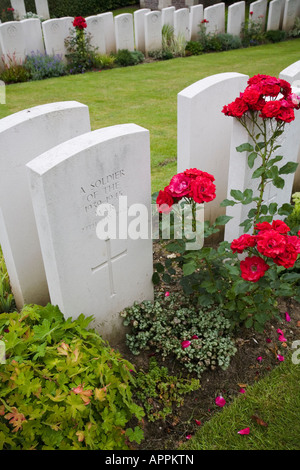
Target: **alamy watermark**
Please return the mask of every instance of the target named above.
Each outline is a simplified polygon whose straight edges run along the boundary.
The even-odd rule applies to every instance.
[[[0,80],[0,104],[6,104],[6,91],[5,84],[4,82]]]
[[[96,227],[96,234],[99,239],[104,240],[111,239],[130,240],[145,239],[181,240],[186,239],[186,250],[198,250],[202,248],[204,240],[204,204],[174,204],[171,211],[166,211],[159,213],[160,208],[155,204],[151,205],[150,214],[147,206],[143,204],[133,204],[128,206],[127,196],[120,196],[118,202],[118,210],[112,205],[108,203],[100,204],[97,208],[96,212],[100,219]]]

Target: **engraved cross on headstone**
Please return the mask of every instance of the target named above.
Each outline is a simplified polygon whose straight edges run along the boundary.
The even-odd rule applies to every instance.
[[[110,287],[111,293],[111,297],[115,296],[116,295],[113,276],[113,262],[127,255],[127,249],[112,257],[111,254],[111,246],[110,239],[107,239],[106,241],[105,239],[107,256],[107,261],[104,262],[91,269],[93,273],[97,272],[103,268],[108,266],[109,276]]]

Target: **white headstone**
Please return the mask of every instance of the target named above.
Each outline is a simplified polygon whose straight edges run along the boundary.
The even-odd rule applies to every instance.
[[[279,77],[281,79],[283,79],[287,81],[292,85],[296,80],[300,80],[300,59],[280,72]]]
[[[300,60],[299,60],[289,66],[280,72],[279,78],[285,80],[291,84],[296,89],[292,89],[296,94],[300,96]],[[300,139],[298,139],[298,158],[297,160],[299,164],[295,173],[294,177],[294,181],[293,192],[300,191]],[[297,145],[297,143],[294,144]]]
[[[17,21],[13,21],[11,22],[6,22],[0,25],[0,36],[1,46],[5,61],[9,64],[9,55],[12,59],[13,55],[18,63],[24,62],[26,55],[26,43],[23,28],[21,22]]]
[[[26,11],[25,4],[24,0],[11,0],[11,5],[14,10],[13,14],[15,20],[20,20],[26,15]]]
[[[198,34],[200,30],[200,25],[203,19],[204,12],[202,3],[199,5],[191,6],[190,11],[190,27],[189,25],[190,31],[190,37],[192,41],[197,41],[198,37]]]
[[[144,53],[145,51],[145,31],[144,18],[145,14],[150,12],[151,10],[148,8],[143,8],[145,9],[141,9],[134,11],[134,21],[135,43],[135,49]]]
[[[97,15],[93,16],[86,17],[86,21],[87,25],[86,32],[91,35],[91,46],[98,49],[96,49],[96,53],[102,54],[106,54],[106,46],[104,26],[104,19]]]
[[[165,8],[170,7],[172,4],[172,0],[159,0],[158,3],[158,9],[161,10]]]
[[[65,18],[52,19],[42,22],[42,27],[44,36],[45,48],[47,54],[52,56],[55,55],[60,55],[64,60],[67,51],[64,40],[70,35],[70,31],[73,27],[73,18],[69,17],[63,17]]]
[[[114,20],[115,20],[116,47],[117,50],[127,49],[130,51],[134,51],[134,43],[133,20],[133,15],[129,13],[126,13],[115,16]]]
[[[47,150],[58,144],[90,130],[88,107],[73,101],[71,102],[53,103],[39,106],[16,113],[0,120],[0,145],[1,149],[0,160],[0,244],[3,251],[12,288],[18,309],[26,303],[45,304],[49,299],[48,290],[33,211],[27,174],[25,164]]]
[[[242,28],[242,26],[245,21],[245,1],[241,1],[234,3],[228,7],[227,33],[236,36],[240,36]]]
[[[269,4],[269,10],[267,24],[267,31],[272,30],[278,30],[280,29],[280,25],[282,8],[282,0],[272,0]]]
[[[224,33],[225,31],[225,4],[224,2],[208,7],[204,9],[204,18],[209,22],[207,23],[206,24],[206,33],[209,34]]]
[[[145,33],[145,51],[147,55],[151,51],[156,50],[160,50],[162,47],[162,33],[161,12],[159,11],[148,12],[144,17]]]
[[[44,42],[43,39],[41,21],[35,17],[30,19],[25,19],[20,22],[22,24],[26,46],[26,54],[29,55],[33,52],[34,53],[40,52],[38,53],[44,54],[45,52]]]
[[[267,14],[268,0],[258,0],[250,4],[249,9],[249,18],[252,22],[256,23],[260,23],[261,25],[262,30],[264,30],[265,29],[266,19]]]
[[[1,27],[0,30],[0,59],[1,57],[0,62],[0,72],[4,69],[4,65],[2,60],[3,52],[1,42]],[[1,26],[1,22],[0,24]]]
[[[227,179],[229,164],[230,141],[231,137],[232,120],[222,114],[222,109],[229,96],[232,101],[244,90],[249,77],[238,73],[221,73],[203,79],[186,88],[178,94],[177,133],[178,137],[177,158],[177,171],[181,172],[189,168],[197,168],[214,175],[217,189],[217,198],[205,206],[205,219],[213,222],[217,216],[225,214],[225,210],[219,207],[220,203],[227,197]]]
[[[257,189],[259,183],[259,179],[252,179],[252,174],[257,167],[261,165],[261,159],[257,158],[253,168],[251,170],[248,166],[246,153],[240,153],[236,151],[236,147],[246,142],[253,143],[246,130],[235,118],[233,124],[228,182],[228,191],[227,198],[232,199],[230,193],[231,189],[237,189],[243,192],[248,188],[253,190],[253,196],[259,196],[259,192]],[[296,162],[298,155],[298,147],[300,131],[300,113],[295,111],[295,120],[285,126],[284,133],[275,141],[281,146],[272,154],[273,158],[277,155],[282,155],[283,159],[277,164],[279,168],[290,161]],[[226,207],[226,214],[233,217],[225,226],[225,240],[230,242],[244,233],[243,227],[238,225],[247,219],[248,211],[255,205],[248,205],[236,204],[238,205]],[[265,192],[264,203],[268,204],[275,201],[280,208],[284,203],[289,203],[291,198],[294,174],[280,175],[285,181],[285,185],[283,189],[279,189],[268,183]],[[283,218],[276,215],[276,218]]]
[[[112,12],[108,12],[97,15],[99,17],[103,20],[103,26],[105,35],[106,47],[106,53],[108,54],[116,52],[115,28],[113,14]]]
[[[72,140],[53,149],[32,161],[28,165],[34,208],[42,249],[52,303],[58,305],[65,316],[75,318],[82,313],[96,317],[94,327],[99,330],[102,336],[110,341],[119,337],[121,324],[119,312],[136,302],[153,299],[152,275],[153,271],[152,246],[151,236],[144,239],[126,236],[127,222],[122,226],[125,231],[121,240],[118,231],[115,238],[112,233],[99,239],[98,225],[102,219],[97,213],[102,204],[108,203],[115,207],[117,222],[128,213],[129,226],[133,222],[130,215],[135,217],[140,208],[134,208],[134,204],[143,205],[144,210],[150,215],[151,196],[150,173],[150,154],[149,131],[133,124],[126,124],[97,130]],[[151,216],[146,218],[146,232],[150,227]],[[120,202],[120,195],[128,201]],[[103,210],[102,215],[107,218]]]
[[[183,8],[176,10],[174,13],[174,33],[175,37],[182,36],[184,37],[186,41],[190,40],[189,19],[189,12],[188,8]]]
[[[285,5],[283,20],[282,29],[286,31],[288,31],[293,28],[295,21],[296,18],[299,13],[299,0],[286,0]]]
[[[48,4],[48,0],[35,0],[36,10],[37,14],[45,20],[50,19],[50,16]]]
[[[162,26],[164,25],[168,25],[172,27],[174,27],[174,17],[175,7],[173,6],[169,6],[171,7],[164,8],[161,10],[162,14]]]

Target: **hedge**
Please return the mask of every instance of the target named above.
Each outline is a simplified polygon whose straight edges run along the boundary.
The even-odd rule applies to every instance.
[[[119,8],[138,4],[138,0],[84,0],[86,1],[78,0],[48,0],[49,11],[51,18],[55,18],[67,16],[84,16],[84,17],[93,15],[114,10]],[[35,0],[25,0],[26,11],[36,13]]]

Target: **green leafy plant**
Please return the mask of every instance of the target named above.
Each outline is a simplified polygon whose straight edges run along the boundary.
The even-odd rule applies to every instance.
[[[0,75],[0,80],[4,81],[7,84],[15,83],[24,82],[28,81],[30,77],[30,74],[21,60],[17,58],[15,53],[11,54],[7,54],[6,56],[2,56],[2,61],[4,68],[3,72]]]
[[[0,10],[0,18],[2,23],[15,20],[14,19],[14,8],[10,7],[12,6],[8,6],[4,8],[2,7]]]
[[[221,309],[217,307],[212,309],[200,308],[193,304],[190,297],[179,294],[171,294],[168,298],[160,293],[153,303],[148,301],[133,306],[123,311],[121,315],[124,319],[124,325],[130,327],[130,332],[126,337],[127,344],[132,353],[138,355],[142,350],[153,348],[164,358],[168,356],[174,356],[178,362],[190,372],[194,372],[199,376],[208,368],[214,369],[218,367],[225,369],[229,366],[231,357],[235,354],[236,350],[234,343],[232,342],[230,330],[231,326],[230,321],[226,319]],[[183,347],[183,343],[189,339],[189,347]]]
[[[289,38],[293,38],[300,37],[300,18],[299,16],[295,18],[295,20],[293,28],[289,31],[288,32],[288,36]]]
[[[149,363],[149,371],[139,370],[136,375],[135,388],[135,394],[145,411],[148,421],[153,422],[160,419],[165,420],[166,417],[174,413],[174,407],[182,407],[184,403],[184,395],[197,390],[201,387],[198,379],[188,379],[170,375],[167,367],[159,367],[155,358],[151,357]]]
[[[285,220],[286,224],[290,227],[292,231],[296,234],[299,232],[300,228],[300,192],[295,192],[292,196],[292,200],[294,204],[292,212],[291,212]]]
[[[190,41],[186,43],[185,55],[189,56],[192,55],[200,55],[204,52],[203,51],[201,44],[197,41]]]
[[[23,15],[22,19],[38,19],[42,22],[46,20],[41,16],[37,14],[30,11],[28,13],[27,11],[25,15]]]
[[[165,55],[168,54],[172,54],[173,57],[181,57],[185,55],[185,50],[187,42],[184,35],[180,34],[175,36],[174,32],[174,28],[169,24],[165,24],[162,28],[162,51]]]
[[[52,450],[56,449],[65,450],[87,449],[94,450],[108,450],[127,449],[130,441],[140,442],[144,434],[138,425],[133,429],[126,429],[127,423],[133,418],[140,420],[145,413],[133,400],[132,390],[134,385],[133,366],[114,350],[93,330],[87,328],[93,318],[81,315],[75,320],[69,317],[66,321],[58,308],[49,304],[45,307],[35,306],[25,306],[21,312],[3,313],[0,317],[0,339],[4,342],[6,355],[6,364],[0,366],[0,448],[4,450]]]
[[[221,46],[221,50],[225,50],[223,51],[237,49],[242,47],[242,43],[240,38],[237,36],[232,35],[228,33],[220,33],[215,35],[216,42],[217,40]]]
[[[268,30],[270,31],[266,31],[265,36],[267,41],[269,41],[273,43],[279,42],[285,40],[287,35],[285,31],[281,30]]]
[[[144,55],[139,51],[130,51],[127,49],[121,49],[114,55],[116,64],[122,67],[137,65],[139,63],[143,62],[144,58]]]
[[[251,18],[247,20],[242,24],[241,35],[241,39],[243,47],[255,46],[261,44],[265,43],[265,34],[262,28],[262,21],[253,21]]]
[[[136,5],[138,2],[135,0],[89,0],[88,2],[84,2],[81,0],[66,0],[62,1],[54,0],[48,0],[49,10],[51,14],[51,17],[56,18],[68,16],[74,17],[78,15],[85,16],[85,17],[101,13],[115,10],[119,8],[126,7],[130,5]],[[35,11],[35,0],[25,0],[26,6],[27,11]]]
[[[112,69],[115,65],[115,57],[111,56],[113,55],[102,54],[96,53],[93,60],[93,67],[95,67],[97,69]]]
[[[157,49],[159,50],[153,50],[148,52],[149,57],[151,57],[156,60],[168,60],[174,58],[174,56],[171,51],[167,50]]]

